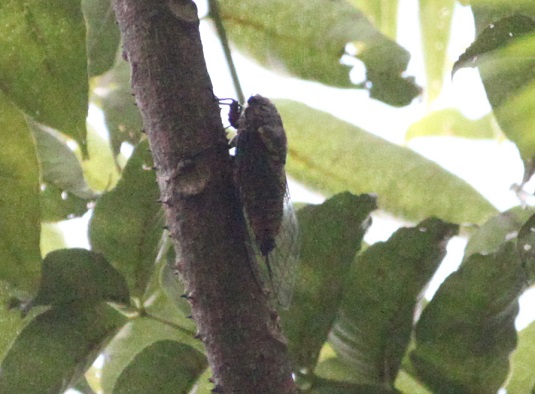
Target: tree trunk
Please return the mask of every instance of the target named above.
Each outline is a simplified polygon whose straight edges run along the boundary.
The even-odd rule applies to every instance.
[[[288,393],[297,391],[292,379],[285,342],[280,332],[277,315],[269,305],[255,274],[256,267],[248,255],[246,246],[247,234],[242,211],[236,196],[231,163],[217,99],[214,95],[204,60],[199,32],[199,21],[195,4],[188,0],[114,0],[114,6],[124,43],[124,55],[130,63],[132,72],[132,86],[150,144],[170,234],[174,240],[178,258],[177,266],[185,281],[187,293],[198,328],[198,336],[206,347],[216,389],[226,393]]]

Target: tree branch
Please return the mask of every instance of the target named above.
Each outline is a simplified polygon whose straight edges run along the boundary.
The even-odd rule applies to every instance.
[[[168,225],[179,259],[177,265],[185,281],[193,316],[197,323],[199,336],[205,344],[216,387],[224,393],[286,393],[295,392],[285,344],[279,330],[276,316],[254,276],[256,267],[249,260],[246,245],[247,236],[243,216],[232,180],[232,168],[217,100],[214,96],[203,56],[196,5],[190,0],[114,0],[114,7],[123,38],[125,55],[131,64],[133,92],[142,115],[157,170],[157,176]]]

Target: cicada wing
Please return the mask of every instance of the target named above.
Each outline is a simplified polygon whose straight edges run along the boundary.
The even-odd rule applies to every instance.
[[[299,232],[297,219],[287,190],[286,189],[282,224],[279,231],[275,239],[275,247],[265,258],[266,265],[265,270],[266,276],[265,281],[270,287],[274,297],[281,308],[288,308],[291,303],[298,270],[299,258]]]

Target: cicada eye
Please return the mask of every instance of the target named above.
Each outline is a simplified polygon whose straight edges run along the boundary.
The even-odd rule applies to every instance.
[[[234,100],[232,103],[231,101],[228,117],[229,122],[233,127],[237,129],[238,127],[238,122],[242,112],[243,108],[241,105],[238,101]]]

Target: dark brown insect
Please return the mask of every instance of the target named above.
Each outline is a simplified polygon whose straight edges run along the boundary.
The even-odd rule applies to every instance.
[[[287,141],[281,118],[275,106],[266,98],[256,95],[249,98],[248,103],[237,124],[235,178],[240,198],[256,247],[266,263],[268,281],[279,303],[283,306],[289,306],[298,262],[297,221],[289,199],[285,169],[287,150]]]

